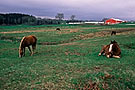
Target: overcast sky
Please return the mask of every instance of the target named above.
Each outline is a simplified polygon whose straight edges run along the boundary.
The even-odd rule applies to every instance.
[[[8,12],[16,13],[22,13],[29,14],[37,16],[46,16],[54,18],[55,17],[57,13],[64,13],[65,18],[68,19],[69,19],[71,15],[76,15],[76,19],[80,19],[87,20],[85,19],[92,20],[90,19],[100,20],[103,18],[109,18],[114,17],[112,18],[117,18],[125,20],[135,20],[135,0],[0,0],[0,13],[10,13]]]

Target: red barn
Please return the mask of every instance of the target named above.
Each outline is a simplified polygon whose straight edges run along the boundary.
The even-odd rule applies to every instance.
[[[111,19],[106,20],[105,23],[106,24],[116,24],[124,22],[123,20],[111,18]]]

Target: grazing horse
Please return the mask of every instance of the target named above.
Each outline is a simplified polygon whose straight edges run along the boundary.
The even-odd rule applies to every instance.
[[[121,52],[121,50],[119,46],[115,40],[114,41],[110,41],[112,42],[108,45],[104,45],[101,50],[98,56],[99,56],[103,55],[101,54],[106,55],[106,57],[111,58],[109,57],[120,58]]]
[[[30,55],[32,56],[34,52],[34,51],[36,48],[37,38],[35,36],[31,35],[27,36],[24,36],[21,41],[20,43],[19,50],[19,57],[25,56],[25,47],[29,47],[28,48],[31,54]],[[30,47],[30,46],[32,45],[32,51]]]
[[[57,31],[61,31],[61,29],[60,28],[56,28]]]
[[[116,35],[116,31],[112,31],[111,33],[111,37],[113,35]]]

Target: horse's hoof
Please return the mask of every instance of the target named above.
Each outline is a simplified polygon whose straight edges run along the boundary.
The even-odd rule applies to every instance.
[[[19,58],[23,57],[21,56],[23,55],[19,55]]]
[[[109,54],[108,56],[107,54],[107,58],[110,58]]]
[[[33,56],[33,54],[30,54],[30,56]]]
[[[101,56],[101,53],[99,53],[98,56]]]

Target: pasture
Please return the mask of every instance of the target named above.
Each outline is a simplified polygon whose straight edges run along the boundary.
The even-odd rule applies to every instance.
[[[31,26],[27,26],[23,25],[17,26],[0,26],[0,89],[2,90],[6,89],[7,90],[25,90],[29,89],[38,90],[42,89],[49,90],[85,90],[89,89],[100,90],[135,90],[135,25],[125,25],[123,24],[121,25],[102,26],[98,25],[53,25]],[[38,38],[37,44],[37,48],[35,53],[33,56],[29,56],[29,52],[27,48],[25,57],[19,58],[18,50],[20,42],[23,36],[27,36],[28,35],[34,35]],[[111,40],[116,40],[120,46],[122,53],[120,59],[112,58],[108,58],[104,56],[98,56],[102,46],[110,43]],[[116,35],[111,35],[111,31],[117,31]],[[62,31],[55,30],[58,26]]]

